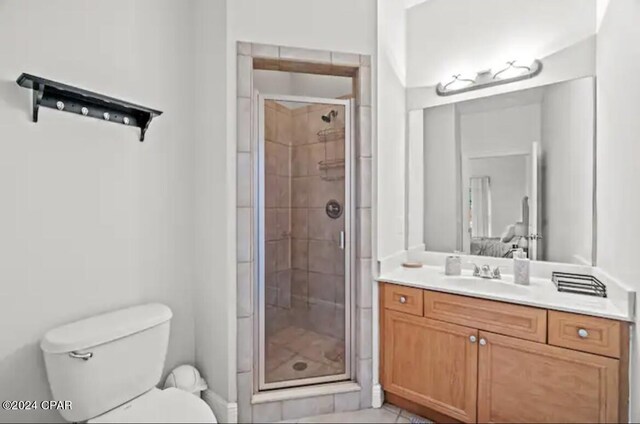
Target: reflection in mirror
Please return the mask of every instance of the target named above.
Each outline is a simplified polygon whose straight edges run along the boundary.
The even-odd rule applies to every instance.
[[[535,224],[529,222],[529,199],[533,190],[530,165],[531,155],[518,153],[479,157],[463,158],[462,169],[463,175],[470,175],[465,190],[465,204],[469,205],[469,219],[462,222],[467,226],[463,233],[465,245],[470,245],[470,254],[499,257],[509,257],[514,250],[520,248],[532,259],[536,259],[536,249],[529,249],[529,241],[535,239],[529,234],[536,234]],[[495,187],[492,193],[491,186],[492,180]]]
[[[594,83],[591,77],[542,87],[424,109],[424,241],[426,249],[431,251],[458,252],[475,255],[508,258],[517,250],[522,250],[530,259],[585,264],[592,264],[594,193]]]
[[[468,230],[472,238],[486,237],[490,237],[492,220],[491,215],[491,201],[490,180],[490,176],[476,176],[470,178],[469,185],[469,209]]]

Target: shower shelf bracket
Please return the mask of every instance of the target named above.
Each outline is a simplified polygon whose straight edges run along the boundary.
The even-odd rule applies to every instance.
[[[320,142],[324,142],[337,141],[343,139],[345,135],[345,131],[344,126],[340,128],[331,128],[323,129],[317,132],[318,140]]]
[[[38,123],[40,106],[62,111],[69,112],[102,120],[140,128],[140,142],[144,141],[146,133],[153,118],[160,116],[164,112],[138,105],[83,89],[29,74],[22,73],[16,81],[19,86],[32,90],[32,121]]]
[[[345,163],[345,159],[331,159],[327,160],[322,160],[318,162],[318,166],[319,170],[325,170],[335,168],[344,168]]]

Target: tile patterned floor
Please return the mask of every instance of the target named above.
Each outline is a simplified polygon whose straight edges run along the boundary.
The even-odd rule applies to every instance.
[[[274,382],[344,373],[344,341],[295,326],[291,325],[272,334],[267,334],[265,365],[267,382]],[[300,363],[307,366],[303,369],[299,368]]]
[[[389,404],[385,404],[382,408],[376,409],[367,409],[358,411],[337,413],[323,415],[312,417],[308,417],[295,420],[281,421],[284,423],[430,423],[432,422]]]

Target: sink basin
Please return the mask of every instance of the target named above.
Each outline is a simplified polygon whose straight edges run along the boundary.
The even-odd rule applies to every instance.
[[[461,289],[470,290],[481,293],[494,294],[502,294],[525,295],[530,291],[530,287],[526,286],[517,285],[512,282],[503,280],[487,279],[470,276],[448,276],[443,279],[444,283],[452,288],[457,287]]]

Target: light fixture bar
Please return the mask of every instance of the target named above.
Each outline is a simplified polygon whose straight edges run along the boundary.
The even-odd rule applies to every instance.
[[[436,93],[440,96],[448,96],[490,87],[514,82],[532,78],[538,75],[542,70],[543,66],[541,61],[536,59],[529,66],[521,65],[515,60],[506,62],[504,68],[494,73],[490,70],[478,73],[475,79],[467,86],[459,88],[448,88],[454,83],[460,80],[460,74],[454,75],[450,81],[439,83],[436,88]],[[518,69],[524,71],[519,75],[508,78],[501,78],[500,75],[511,69]]]

